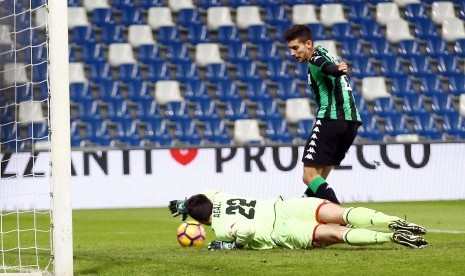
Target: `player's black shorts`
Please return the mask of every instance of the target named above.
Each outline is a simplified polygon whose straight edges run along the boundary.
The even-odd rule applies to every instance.
[[[338,120],[316,119],[312,132],[308,138],[305,147],[302,159],[302,163],[325,166],[339,165],[344,158],[346,153],[352,144],[357,134],[358,127],[362,124],[355,122]]]

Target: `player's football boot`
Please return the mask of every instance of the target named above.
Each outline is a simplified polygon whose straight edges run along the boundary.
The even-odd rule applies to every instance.
[[[422,235],[426,234],[426,229],[423,227],[419,225],[405,221],[401,220],[396,220],[398,221],[391,222],[388,226],[391,231],[396,232],[401,232],[406,234],[415,235]]]
[[[393,235],[392,239],[395,243],[408,247],[416,249],[420,249],[425,247],[428,245],[428,241],[421,236],[412,235],[408,235],[404,233],[400,232],[395,232]]]

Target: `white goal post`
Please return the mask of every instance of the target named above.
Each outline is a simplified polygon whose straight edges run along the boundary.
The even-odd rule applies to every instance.
[[[49,52],[50,60],[50,98],[51,104],[50,113],[52,130],[51,135],[52,169],[52,188],[53,196],[52,205],[53,237],[54,275],[73,275],[73,258],[72,225],[71,182],[71,156],[70,133],[70,111],[68,63],[68,28],[67,1],[59,0],[48,0],[49,4],[49,44],[50,48]]]
[[[0,0],[0,197],[0,275],[73,275],[72,209],[71,198],[71,157],[70,134],[70,112],[68,62],[68,21],[67,0]],[[39,159],[47,162],[35,162]]]

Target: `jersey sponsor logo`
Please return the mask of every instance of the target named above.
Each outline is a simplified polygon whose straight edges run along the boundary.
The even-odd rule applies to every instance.
[[[307,154],[305,157],[305,158],[310,160],[314,160],[313,155],[311,154]]]

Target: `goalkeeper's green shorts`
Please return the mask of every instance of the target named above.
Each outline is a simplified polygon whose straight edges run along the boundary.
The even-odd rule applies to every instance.
[[[329,203],[329,201],[316,198],[293,198],[276,203],[276,218],[272,238],[275,243],[280,246],[292,249],[308,249],[314,247],[313,243],[316,227],[320,224],[317,220],[317,213],[322,205]]]

